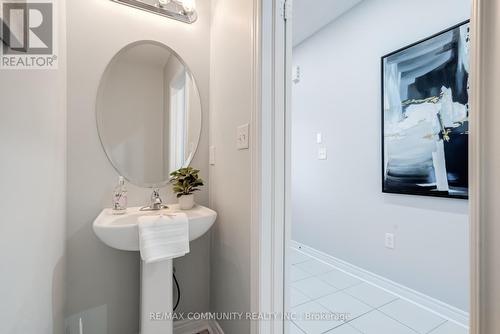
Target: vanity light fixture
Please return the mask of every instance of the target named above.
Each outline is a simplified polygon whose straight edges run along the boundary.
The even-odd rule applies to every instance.
[[[112,0],[112,1],[157,14],[190,24],[196,21],[197,19],[196,5],[195,0]]]

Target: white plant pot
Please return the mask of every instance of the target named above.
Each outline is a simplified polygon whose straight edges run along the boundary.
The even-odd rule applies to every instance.
[[[183,210],[187,210],[192,209],[195,203],[194,202],[194,195],[192,194],[190,195],[185,195],[181,196],[178,200],[180,209]]]

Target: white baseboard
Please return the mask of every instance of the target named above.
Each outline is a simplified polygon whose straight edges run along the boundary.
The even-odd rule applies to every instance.
[[[198,333],[204,330],[208,330],[210,334],[224,334],[219,324],[214,320],[183,320],[174,322],[174,334],[193,334]]]
[[[356,277],[370,284],[397,295],[401,298],[417,305],[465,328],[469,328],[469,313],[424,294],[390,280],[344,261],[305,245],[294,241],[290,242],[291,247],[327,264],[333,266],[346,273]]]

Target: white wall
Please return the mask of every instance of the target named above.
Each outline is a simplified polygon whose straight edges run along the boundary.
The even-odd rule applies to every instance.
[[[107,334],[126,334],[138,332],[139,306],[139,253],[114,250],[106,246],[96,238],[90,225],[102,209],[110,206],[111,194],[118,176],[107,160],[99,141],[95,119],[95,102],[100,78],[110,60],[123,46],[138,40],[154,40],[168,45],[184,59],[192,71],[199,87],[202,103],[204,120],[199,148],[192,165],[202,169],[202,175],[207,179],[208,111],[210,5],[208,1],[198,1],[199,21],[189,25],[109,1],[97,0],[68,0],[68,220],[67,240],[68,254],[68,282],[66,315],[70,316],[88,310],[99,310],[88,313],[92,324],[102,326]],[[179,311],[207,311],[209,307],[210,236],[208,235],[191,244],[191,253],[174,263],[178,274],[183,295]],[[142,206],[149,200],[150,190],[129,186],[129,205]],[[208,184],[204,191],[197,194],[197,201],[201,204],[208,204]],[[97,324],[99,316],[92,318],[93,313],[105,313],[103,323]],[[165,198],[170,202],[176,201],[170,192]]]
[[[210,135],[211,143],[216,149],[216,165],[210,168],[210,197],[211,207],[218,212],[218,219],[213,229],[211,281],[211,310],[215,312],[250,312],[250,191],[251,187],[250,172],[250,150],[237,151],[236,146],[236,126],[250,122],[252,99],[251,93],[252,57],[252,25],[253,1],[212,0],[210,104],[211,108]],[[225,333],[243,334],[250,333],[250,322],[233,320],[220,323]]]
[[[381,193],[381,110],[380,57],[384,55],[456,24],[470,17],[470,0],[432,0],[412,1],[366,0],[294,49],[294,64],[301,66],[301,82],[293,86],[293,165],[292,169],[293,195],[293,239],[436,298],[464,310],[468,310],[469,273],[468,240],[468,202],[463,200],[387,194]],[[322,132],[328,152],[328,161],[317,161],[316,132]],[[383,246],[386,231],[396,235],[396,250],[389,250]]]
[[[0,157],[0,207],[2,214],[0,221],[0,271],[1,275],[0,294],[0,333],[19,334],[63,334],[65,252],[66,127],[65,85],[66,81],[65,28],[65,17],[64,2],[59,5],[59,15],[54,22],[59,25],[59,68],[55,70],[0,70]]]

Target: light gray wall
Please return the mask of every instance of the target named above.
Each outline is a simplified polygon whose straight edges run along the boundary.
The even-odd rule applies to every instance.
[[[201,95],[204,120],[200,145],[192,165],[201,168],[203,177],[208,177],[208,110],[210,3],[206,1],[198,1],[199,21],[189,25],[108,1],[96,0],[68,0],[68,7],[68,152],[68,226],[67,230],[68,266],[67,304],[66,317],[90,310],[83,315],[97,331],[103,327],[106,334],[137,334],[139,327],[139,255],[135,252],[123,252],[109,248],[98,240],[92,230],[92,222],[102,209],[110,206],[111,194],[117,180],[117,174],[109,163],[99,142],[95,118],[95,102],[100,78],[111,58],[125,45],[140,40],[154,40],[166,44],[183,57],[195,76]],[[183,293],[180,311],[207,311],[209,307],[210,236],[208,235],[191,244],[191,254],[174,262]],[[129,185],[129,205],[142,206],[149,200],[150,191]],[[208,184],[204,191],[197,194],[196,200],[201,204],[208,204]],[[165,197],[170,204],[176,200],[170,192]]]
[[[211,207],[218,212],[218,219],[213,229],[211,281],[211,312],[250,312],[250,304],[250,154],[249,150],[237,151],[236,146],[236,127],[250,122],[252,98],[251,94],[252,54],[252,27],[253,1],[213,0],[212,5],[210,102],[211,106],[210,136],[211,144],[216,148],[216,165],[210,167],[210,197]],[[250,322],[233,320],[220,322],[225,333],[243,334],[250,333]]]
[[[500,248],[500,172],[500,133],[496,130],[500,124],[500,115],[497,108],[500,103],[500,41],[500,3],[496,1],[482,1],[480,14],[481,22],[481,79],[482,87],[481,126],[482,130],[480,134],[482,138],[481,155],[482,169],[477,172],[481,173],[481,230],[482,234],[481,239],[481,296],[480,311],[481,323],[480,334],[493,334],[500,333],[500,272],[499,260]]]
[[[53,22],[59,26],[59,68],[55,70],[2,70],[0,76],[0,207],[2,214],[0,221],[0,333],[19,334],[63,334],[65,251],[66,131],[66,73],[65,10],[63,1],[59,6],[59,15]]]
[[[381,193],[381,110],[380,57],[456,24],[470,17],[471,4],[469,0],[432,0],[412,1],[366,0],[294,49],[293,62],[301,67],[301,82],[293,86],[293,164],[292,168],[293,200],[293,239],[464,310],[468,310],[469,292],[468,202],[464,200],[385,194]],[[328,161],[317,161],[318,146],[316,139],[316,132],[322,132],[328,152]],[[393,251],[384,247],[385,232],[395,233],[396,247]]]

